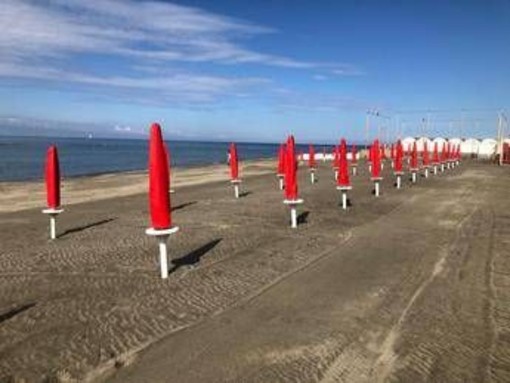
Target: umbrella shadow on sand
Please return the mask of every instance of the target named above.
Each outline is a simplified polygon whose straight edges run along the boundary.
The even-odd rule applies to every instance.
[[[4,313],[0,313],[0,323],[10,319],[15,316],[35,306],[36,304],[35,302],[31,302],[17,307],[10,310]]]
[[[300,224],[304,224],[308,223],[308,217],[310,213],[309,211],[305,211],[301,213],[300,213],[297,218],[297,223]]]
[[[244,191],[246,192],[241,192],[239,195],[240,198],[246,197],[254,193],[250,191]]]
[[[180,268],[184,266],[193,266],[199,263],[200,259],[206,254],[219,244],[222,240],[222,238],[219,238],[209,242],[195,250],[180,258],[172,260],[173,267],[170,268],[169,273],[170,274],[176,271]]]
[[[115,218],[109,218],[94,222],[84,225],[69,229],[66,230],[59,235],[57,236],[60,238],[65,236],[69,234],[80,232],[86,230],[90,228],[95,227],[106,224],[113,221],[117,219],[117,217],[113,217]]]
[[[172,213],[174,211],[183,209],[189,206],[194,205],[198,203],[198,201],[193,201],[189,202],[183,203],[182,204],[172,207],[171,209]]]

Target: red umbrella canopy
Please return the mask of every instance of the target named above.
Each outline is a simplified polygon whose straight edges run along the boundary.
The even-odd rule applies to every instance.
[[[337,180],[337,186],[350,186],[350,181],[349,176],[347,156],[347,145],[345,139],[342,139],[341,142],[339,152],[339,174]]]
[[[309,168],[315,168],[316,166],[315,153],[314,146],[310,144],[309,147]]]
[[[433,157],[432,162],[436,164],[439,163],[438,142],[434,142]]]
[[[447,158],[446,149],[446,143],[444,142],[442,147],[441,156],[441,162],[445,162]]]
[[[402,172],[403,170],[403,148],[402,144],[400,140],[398,140],[396,145],[395,162],[395,172]]]
[[[351,150],[351,156],[352,154],[351,162],[354,164],[358,163],[357,162],[357,150],[356,145],[352,145]]]
[[[333,167],[338,169],[340,165],[340,149],[338,146],[334,146],[333,151],[333,157],[334,155],[332,166],[333,164]]]
[[[424,141],[422,156],[423,165],[426,166],[428,166],[430,162],[429,155],[428,146],[427,141]]]
[[[149,149],[149,203],[152,228],[159,230],[171,228],[171,215],[169,191],[169,167],[167,150],[162,138],[161,128],[159,124],[155,123],[151,126]]]
[[[285,144],[281,144],[279,148],[278,159],[278,163],[277,174],[282,175],[286,174],[285,173],[285,161],[286,149]]]
[[[382,159],[386,159],[386,156],[385,147],[383,144],[381,147],[381,157]]]
[[[235,143],[231,143],[230,146],[229,150],[230,156],[230,175],[232,180],[238,180],[239,176],[239,168],[238,157],[237,148]]]
[[[449,141],[447,144],[446,154],[446,158],[447,160],[451,159],[451,145]]]
[[[288,137],[286,146],[286,150],[285,183],[285,198],[288,200],[296,200],[298,197],[297,172],[297,164],[295,152],[295,143],[294,138],[292,135]]]
[[[418,167],[418,156],[416,140],[413,144],[411,155],[411,159],[410,166],[411,169],[417,169]]]
[[[373,143],[371,152],[372,170],[372,178],[376,178],[380,177],[381,169],[381,160],[380,155],[381,153],[380,148],[379,141],[377,138]]]
[[[59,164],[58,151],[56,146],[53,145],[48,148],[46,156],[45,175],[46,192],[47,200],[47,207],[54,209],[59,208],[61,203],[60,192],[60,169]]]

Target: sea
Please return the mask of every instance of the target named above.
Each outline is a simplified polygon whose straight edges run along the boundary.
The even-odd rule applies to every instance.
[[[143,170],[147,168],[148,156],[148,141],[140,139],[71,138],[53,137],[14,137],[0,136],[0,181],[22,181],[43,179],[45,156],[48,146],[55,144],[58,148],[62,177],[72,177],[130,171]],[[181,167],[190,167],[214,164],[226,164],[229,143],[223,142],[175,141],[167,141],[171,156],[172,166]],[[237,143],[240,160],[258,159],[276,157],[278,149],[278,144],[256,143]],[[297,145],[296,152],[308,152],[308,145]],[[322,146],[316,148],[317,152],[322,151]]]

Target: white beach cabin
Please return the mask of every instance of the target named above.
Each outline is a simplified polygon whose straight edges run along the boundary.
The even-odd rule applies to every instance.
[[[461,151],[462,155],[469,155],[467,156],[474,155],[478,155],[480,145],[480,141],[474,138],[466,138],[461,144]]]
[[[413,137],[406,137],[401,141],[403,148],[404,152],[405,152],[412,149],[413,145],[416,141],[417,140]]]
[[[417,151],[420,152],[424,151],[425,143],[427,144],[427,148],[430,153],[433,149],[433,146],[432,141],[430,138],[426,137],[421,137],[416,140],[417,146]]]
[[[482,140],[479,146],[478,153],[479,157],[482,158],[487,159],[492,157],[496,154],[497,148],[497,141],[491,138],[487,138]]]

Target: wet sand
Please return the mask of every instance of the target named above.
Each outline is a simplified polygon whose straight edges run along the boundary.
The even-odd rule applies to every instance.
[[[300,194],[304,198],[298,230],[288,228],[289,214],[273,173],[246,177],[243,198],[235,200],[228,181],[177,187],[173,197],[174,221],[182,230],[168,241],[173,262],[168,280],[159,279],[156,242],[143,234],[148,220],[146,195],[139,194],[70,205],[58,220],[60,239],[48,242],[46,218],[36,209],[0,213],[0,380],[46,381],[181,382],[327,382],[422,381],[455,382],[510,381],[510,259],[507,252],[510,241],[510,169],[468,161],[459,168],[411,186],[406,178],[403,190],[394,190],[389,165],[385,167],[381,198],[374,198],[365,168],[353,180],[352,205],[348,212],[341,211],[330,165],[320,165],[317,185],[310,185],[305,167],[300,172]]]

